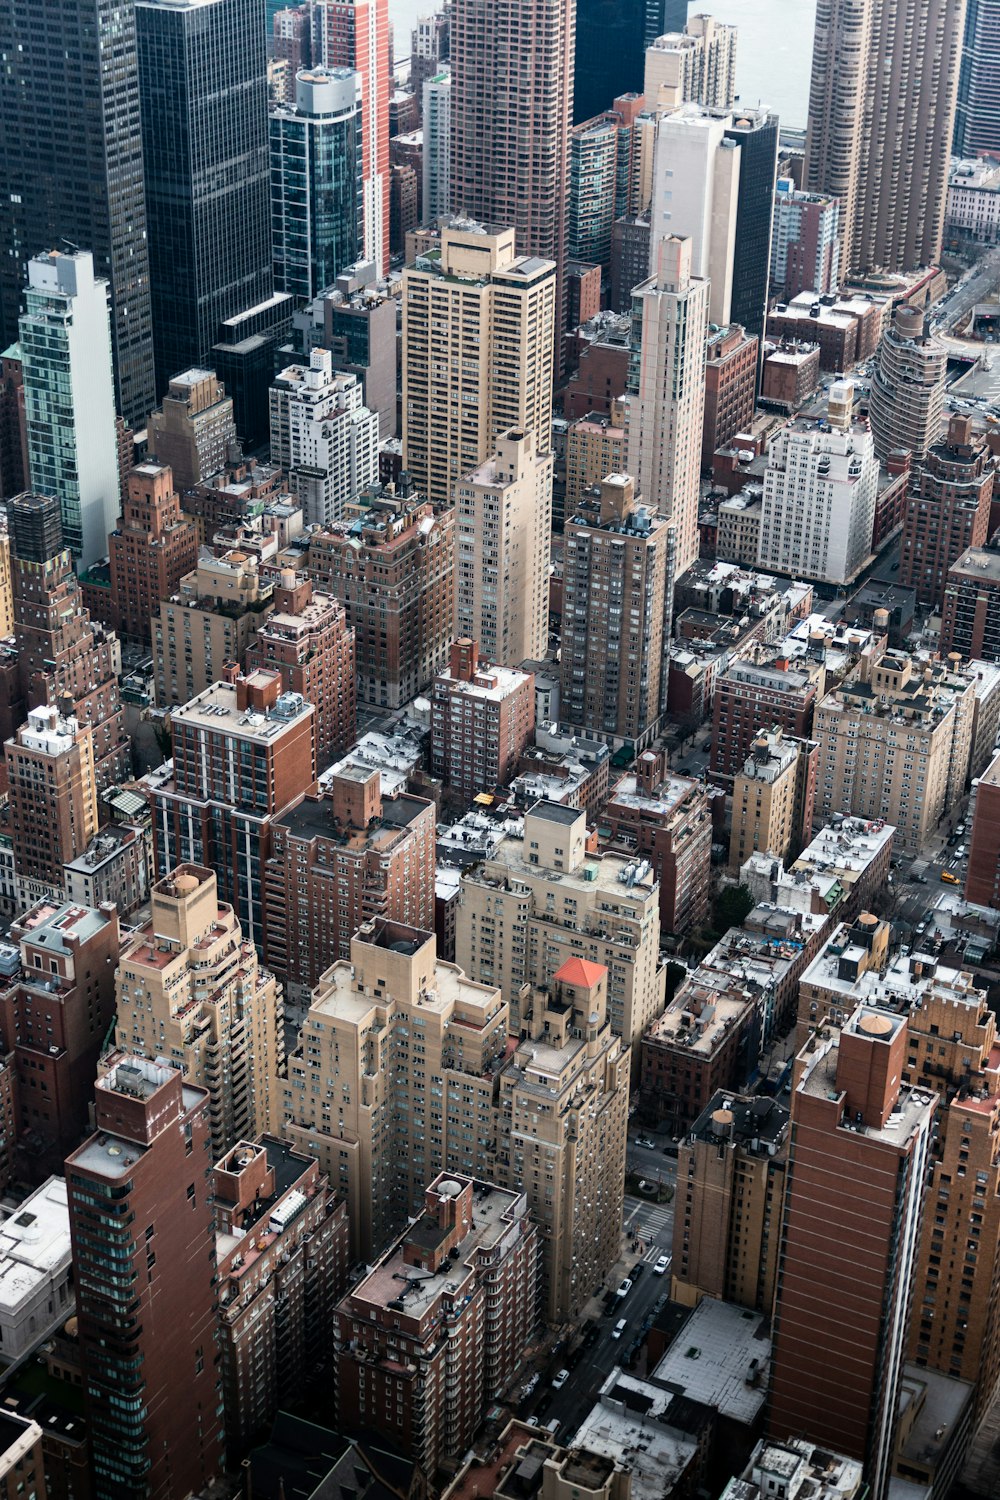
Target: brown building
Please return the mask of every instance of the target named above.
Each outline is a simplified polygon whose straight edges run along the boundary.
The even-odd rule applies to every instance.
[[[15,1133],[22,1171],[38,1182],[57,1170],[86,1129],[97,1067],[115,1012],[114,966],[118,958],[119,924],[115,910],[46,902],[35,905],[12,925],[10,937],[19,949],[19,966],[0,989],[0,1046],[13,1065],[15,1080]]]
[[[317,766],[322,768],[356,742],[355,633],[348,624],[343,603],[332,595],[314,591],[312,582],[289,569],[282,570],[272,596],[273,609],[259,629],[247,653],[247,669],[265,668],[279,673],[284,691],[298,693],[316,707]]]
[[[817,390],[820,382],[820,346],[813,342],[801,342],[791,338],[772,346],[765,345],[762,373],[761,401],[780,406],[790,413],[798,411]]]
[[[219,531],[230,525],[243,525],[252,521],[270,501],[277,500],[282,493],[285,480],[284,472],[277,465],[243,460],[237,449],[227,453],[224,464],[206,480],[186,490],[180,487],[182,510],[196,522],[199,545],[210,545]]]
[[[967,901],[984,906],[1000,907],[1000,755],[998,755],[980,778],[977,790],[964,895]]]
[[[37,882],[41,891],[63,889],[63,866],[84,852],[97,830],[98,811],[92,731],[72,718],[63,718],[55,707],[42,706],[30,710],[27,721],[5,746],[16,873],[29,882]]]
[[[313,1158],[264,1133],[251,1140],[238,1142],[215,1167],[213,1175],[218,1287],[218,1324],[227,1448],[230,1464],[239,1464],[258,1435],[268,1429],[290,1390],[309,1380],[329,1356],[335,1304],[347,1284],[349,1236],[345,1204],[338,1202]]]
[[[594,414],[610,418],[613,403],[621,399],[627,388],[631,316],[617,316],[606,312],[600,314],[587,325],[576,331],[576,354],[568,360],[571,369],[575,363],[576,370],[567,383],[563,393],[563,414],[569,422]],[[645,264],[648,272],[648,250]],[[629,293],[629,308],[631,304],[631,287]]]
[[[200,555],[194,570],[183,577],[176,592],[162,601],[152,623],[157,705],[165,708],[198,695],[222,677],[224,668],[234,662],[243,668],[248,651],[273,607],[274,582],[262,575],[257,557],[244,550],[232,549],[217,557]]]
[[[784,1197],[789,1113],[785,1105],[764,1096],[747,1096],[723,1092],[716,1093],[694,1123],[678,1151],[671,1276],[671,1299],[686,1306],[696,1305],[704,1295],[771,1315],[778,1272],[778,1249]]]
[[[96,1087],[96,1132],[66,1160],[66,1176],[81,1358],[85,1378],[95,1497],[143,1495],[154,1500],[201,1492],[221,1471],[224,1443],[221,1378],[215,1361],[216,1273],[208,1099],[204,1091],[184,1082],[179,1070],[113,1052]],[[129,1292],[127,1302],[105,1268],[110,1257]]]
[[[420,171],[411,158],[422,154],[422,145],[414,152],[407,145],[401,148],[397,138],[390,141],[390,153],[406,158],[391,162],[389,176],[390,198],[390,250],[395,256],[404,252],[407,233],[412,232],[420,222],[421,179]]]
[[[431,771],[470,802],[477,794],[505,786],[516,772],[522,754],[534,735],[535,720],[534,676],[516,669],[491,665],[479,659],[478,642],[463,638],[451,643],[449,668],[435,676],[431,705]]]
[[[263,870],[266,957],[294,996],[309,992],[333,962],[349,957],[351,936],[366,922],[379,917],[425,930],[433,925],[435,864],[435,804],[405,793],[382,797],[379,771],[347,767],[326,779],[322,796],[309,794],[272,820],[270,851]]]
[[[151,617],[158,615],[160,602],[176,592],[183,577],[196,567],[198,550],[197,526],[182,512],[170,467],[149,461],[131,469],[127,478],[127,497],[119,524],[109,539],[112,613],[119,631],[130,640],[148,645],[152,637]]]
[[[750,755],[734,779],[729,867],[731,873],[737,874],[751,854],[757,850],[776,854],[787,866],[810,837],[813,819],[818,748],[812,741],[785,737],[779,728],[764,733],[754,740]]]
[[[161,466],[171,468],[177,488],[183,492],[219,473],[226,465],[229,448],[237,440],[232,399],[226,396],[224,385],[217,378],[214,370],[193,368],[172,377],[161,407],[149,415],[148,450]]]
[[[857,320],[848,314],[834,311],[829,297],[825,303],[807,298],[804,306],[800,297],[788,305],[779,304],[768,312],[766,322],[766,338],[782,344],[809,344],[818,346],[820,371],[840,375],[849,372],[862,358],[858,351],[859,327]]]
[[[708,914],[712,834],[712,819],[703,783],[670,774],[665,751],[645,750],[636,760],[635,773],[618,779],[600,815],[601,827],[608,826],[611,841],[650,863],[659,886],[661,931],[678,937],[704,921]]]
[[[751,754],[753,743],[760,733],[774,727],[793,739],[808,739],[812,729],[814,707],[823,694],[826,669],[821,661],[805,659],[792,661],[770,648],[760,648],[752,658],[732,664],[717,680],[713,713],[711,768],[713,775],[723,779],[735,778]]]
[[[707,361],[705,369],[705,393],[702,438],[702,469],[709,472],[714,452],[752,424],[755,406],[759,342],[756,335],[750,335],[738,324],[732,324],[709,335],[707,342]]]
[[[644,1107],[660,1126],[676,1134],[683,1132],[699,1117],[719,1090],[737,1090],[746,1084],[759,1049],[760,1019],[758,1000],[739,974],[701,966],[684,980],[664,1013],[655,1019],[642,1037],[640,1081]]]
[[[427,1188],[423,1212],[337,1307],[335,1319],[335,1382],[339,1425],[348,1432],[376,1428],[432,1477],[446,1461],[460,1459],[468,1449],[490,1403],[500,1395],[520,1363],[536,1319],[539,1238],[524,1193],[451,1173],[438,1173]]]
[[[585,493],[608,475],[621,472],[625,469],[626,437],[623,406],[615,399],[609,417],[592,412],[570,424],[566,433],[564,518],[574,515]]]
[[[990,509],[994,486],[995,461],[984,440],[974,437],[971,418],[955,414],[950,419],[946,438],[930,446],[923,464],[916,470],[906,501],[900,563],[899,582],[916,590],[918,603],[936,609],[941,607],[949,571],[967,549],[983,547],[988,538]]]
[[[0,1500],[46,1500],[51,1493],[46,1488],[42,1446],[43,1436],[42,1429],[37,1422],[4,1411],[0,1419]]]
[[[19,345],[15,344],[0,353],[0,498],[6,499],[25,490],[30,481],[24,401],[23,369]]]
[[[901,1083],[908,1047],[907,1018],[866,1005],[858,1009],[841,1032],[810,1039],[796,1060],[792,1100],[792,1130],[775,1311],[769,1426],[775,1436],[794,1432],[864,1462],[874,1498],[885,1500],[894,1455],[899,1388],[908,1335],[909,1286],[916,1269],[930,1133],[936,1098]]]
[[[949,569],[944,590],[940,644],[942,654],[956,653],[966,660],[1000,661],[1000,551],[989,546],[967,549]]]
[[[396,709],[427,688],[446,663],[453,632],[455,577],[454,509],[432,505],[407,489],[397,495],[386,493],[364,496],[359,517],[311,535],[308,566],[318,585],[342,600],[354,632],[358,695],[362,702]]]

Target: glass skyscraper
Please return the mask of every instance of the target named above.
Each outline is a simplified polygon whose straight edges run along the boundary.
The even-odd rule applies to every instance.
[[[737,112],[732,127],[725,130],[726,138],[739,143],[741,150],[730,318],[744,327],[747,332],[763,339],[768,294],[779,127],[777,115],[757,109]]]
[[[968,0],[959,76],[954,142],[955,154],[971,157],[1000,152],[1000,0]]]

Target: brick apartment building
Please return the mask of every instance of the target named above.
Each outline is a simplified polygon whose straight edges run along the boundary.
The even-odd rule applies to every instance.
[[[940,646],[942,654],[956,653],[967,660],[1000,661],[1000,551],[990,545],[967,549],[949,569],[944,589]]]
[[[750,426],[754,417],[759,342],[756,336],[747,334],[740,324],[732,324],[709,335],[707,342],[707,354],[701,463],[704,470],[710,470],[713,452]]]
[[[752,658],[735,663],[717,678],[714,702],[710,768],[713,775],[727,782],[737,775],[750,755],[755,737],[774,726],[791,738],[808,739],[811,733],[815,705],[822,696],[825,682],[825,670],[822,662],[804,658],[793,660],[773,650],[762,648]]]
[[[491,665],[479,659],[478,642],[464,638],[452,642],[448,669],[435,676],[431,704],[431,768],[434,775],[470,802],[477,794],[505,786],[515,773],[522,755],[532,738],[535,725],[534,676],[516,669]]]
[[[158,615],[160,603],[178,590],[182,578],[196,567],[198,550],[197,529],[194,522],[183,513],[171,470],[167,465],[150,461],[130,469],[126,481],[126,498],[117,529],[109,536],[111,611],[117,630],[128,639],[148,646],[152,638],[152,617]]]
[[[984,440],[974,440],[971,417],[952,414],[945,439],[930,446],[924,462],[916,472],[906,500],[899,575],[902,585],[915,588],[919,604],[934,608],[941,606],[950,569],[969,548],[981,548],[988,539],[991,502],[994,488],[995,462]]]

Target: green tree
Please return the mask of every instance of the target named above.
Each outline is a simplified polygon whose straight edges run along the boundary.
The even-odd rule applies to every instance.
[[[730,928],[742,926],[747,916],[755,904],[752,894],[746,886],[742,884],[738,886],[728,886],[721,890],[714,904],[713,925],[718,932],[723,933]]]

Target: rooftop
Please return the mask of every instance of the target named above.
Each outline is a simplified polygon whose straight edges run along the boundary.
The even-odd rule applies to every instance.
[[[52,1176],[0,1223],[0,1318],[15,1316],[18,1307],[36,1292],[68,1270],[72,1259],[65,1178]]]
[[[693,794],[700,794],[703,786],[697,781],[669,773],[651,794],[639,790],[637,776],[628,774],[615,784],[607,803],[611,807],[622,807],[650,817],[668,818]]]
[[[597,1456],[613,1460],[617,1470],[628,1473],[630,1500],[659,1500],[674,1492],[675,1487],[694,1466],[699,1446],[695,1437],[671,1423],[671,1409],[677,1401],[676,1393],[662,1389],[658,1382],[643,1381],[615,1369],[606,1379],[597,1400],[574,1435],[575,1446]]]
[[[733,1141],[756,1154],[773,1154],[773,1149],[784,1141],[788,1131],[791,1111],[775,1099],[765,1096],[743,1096],[719,1090],[690,1128],[690,1139],[706,1142]]]
[[[919,1128],[923,1128],[932,1116],[938,1102],[936,1094],[903,1085],[883,1128],[843,1117],[837,1127],[899,1148]],[[795,1092],[834,1103],[843,1097],[843,1089],[838,1083],[839,1031],[811,1040],[799,1055],[806,1065]],[[904,1017],[885,1010],[868,1006],[861,1009],[845,1024],[844,1031],[859,1031],[886,1041],[906,1023]]]
[[[297,693],[281,692],[275,703],[265,711],[237,708],[237,686],[224,682],[216,682],[192,699],[171,711],[172,725],[187,725],[228,735],[236,739],[261,744],[270,743],[296,724],[315,712],[315,708]]]
[[[56,904],[42,901],[31,909],[17,924],[23,941],[54,954],[69,955],[76,945],[86,942],[107,926],[110,916],[104,911],[73,904]]]
[[[727,1418],[748,1426],[757,1421],[766,1399],[771,1345],[763,1315],[711,1298],[704,1298],[691,1314],[674,1343],[654,1371],[655,1381],[668,1383]],[[758,1379],[751,1386],[747,1378],[751,1368]]]

